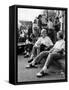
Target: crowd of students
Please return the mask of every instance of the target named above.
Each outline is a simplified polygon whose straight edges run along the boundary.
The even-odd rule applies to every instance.
[[[46,56],[46,61],[43,67],[39,73],[38,72],[37,76],[43,76],[47,71],[47,69],[51,61],[52,63],[53,59],[57,59],[61,58],[65,55],[64,51],[65,53],[65,42],[63,38],[63,32],[60,30],[61,24],[59,20],[59,17],[54,18],[54,22],[52,19],[52,17],[51,17],[47,19],[47,23],[45,24],[42,23],[42,17],[40,14],[34,21],[32,25],[31,24],[26,32],[22,31],[21,33],[23,34],[20,34],[24,41],[22,42],[25,42],[24,53],[25,56],[23,57],[27,57],[29,56],[30,58],[28,62],[29,64],[25,67],[27,68],[32,67],[36,67],[35,63],[36,64],[38,64],[42,59],[43,58]]]

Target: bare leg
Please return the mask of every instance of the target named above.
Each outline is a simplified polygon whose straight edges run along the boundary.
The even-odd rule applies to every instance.
[[[30,60],[27,62],[30,63],[36,56],[37,55],[40,53],[40,47],[33,46],[32,55],[31,53]],[[36,51],[37,51],[37,52],[36,53]]]
[[[35,50],[38,48],[34,46],[33,45],[32,55],[31,53],[30,59],[34,59],[33,58],[35,55]]]
[[[37,76],[42,76],[44,72],[45,74],[47,71],[47,69],[49,65],[52,61],[54,59],[58,59],[62,57],[61,54],[54,52],[53,53],[49,53],[45,63],[44,66],[38,74],[37,72]]]
[[[38,56],[37,54],[37,58],[36,56],[33,61],[30,63],[33,65],[35,65],[36,61],[38,63],[43,57],[48,55],[50,53],[48,51],[45,51],[41,52]]]
[[[54,53],[50,53],[47,58],[43,68],[42,69],[43,71],[47,71],[46,70],[52,61],[52,60],[61,58],[61,55],[59,53],[53,52]]]

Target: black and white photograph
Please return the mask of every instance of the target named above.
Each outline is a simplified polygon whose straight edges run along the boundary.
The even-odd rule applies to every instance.
[[[51,8],[43,9],[25,8],[18,8],[17,11],[17,29],[18,27],[17,34],[17,71],[18,69],[17,75],[18,73],[17,78],[18,82],[30,82],[37,81],[35,82],[45,81],[49,81],[53,80],[56,81],[65,80],[66,76],[66,71],[65,71],[67,66],[66,65],[66,57],[65,59],[66,53],[66,47],[65,49],[66,41],[66,35],[65,33],[67,32],[66,27],[66,11],[63,9],[49,9]]]
[[[19,0],[2,0],[0,4],[1,13],[0,14],[0,38],[0,62],[1,60],[0,67],[0,90],[6,90],[4,89],[11,90],[9,89],[18,90],[42,90],[68,90],[69,86],[69,69],[69,59],[68,61],[69,55],[68,56],[69,46],[69,36],[69,32],[68,28],[69,24],[69,13],[68,15],[69,9],[69,1],[63,0]]]

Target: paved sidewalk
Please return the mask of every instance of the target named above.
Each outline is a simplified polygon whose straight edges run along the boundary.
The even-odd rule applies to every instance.
[[[36,68],[32,68],[28,69],[25,68],[28,63],[29,58],[24,58],[24,56],[23,55],[19,55],[18,58],[18,82],[31,81],[40,81],[44,80],[42,81],[46,80],[44,81],[49,80],[60,80],[66,78],[60,74],[58,74],[54,73],[55,69],[57,73],[58,70],[52,67],[49,69],[51,71],[49,75],[47,76],[42,77],[40,78],[36,77],[36,75],[40,70],[41,68],[40,67]]]

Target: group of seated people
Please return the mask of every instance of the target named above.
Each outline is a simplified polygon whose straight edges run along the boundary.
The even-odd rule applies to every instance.
[[[23,37],[23,41],[25,42],[24,51],[24,57],[30,57],[30,59],[28,61],[29,64],[26,66],[26,68],[37,67],[40,62],[44,59],[45,59],[45,63],[43,67],[36,75],[36,76],[41,77],[46,74],[50,65],[50,63],[52,63],[55,59],[55,61],[59,61],[57,60],[60,59],[65,56],[65,40],[63,38],[63,33],[60,29],[60,25],[59,18],[56,18],[54,23],[53,23],[51,18],[50,18],[47,23],[47,27],[45,28],[44,29],[42,24],[41,25],[41,20],[40,18],[39,21],[38,28],[37,25],[36,20],[33,24],[33,33],[32,30],[32,25],[28,30],[28,32],[24,35],[25,34],[21,34]],[[65,72],[63,68],[61,66],[61,68],[64,74],[64,72]],[[43,27],[39,27],[41,26],[42,26]],[[39,17],[41,18],[41,16]]]
[[[55,45],[47,34],[47,30],[46,29],[42,29],[41,32],[41,37],[38,38],[38,39],[35,43],[32,49],[32,52],[30,58],[28,62],[29,64],[25,67],[27,68],[36,67],[38,66],[35,66],[39,64],[42,59],[43,61],[44,56],[45,58],[45,63],[41,70],[36,74],[37,77],[41,77],[45,75],[46,74],[49,67],[50,67],[50,63],[54,61],[54,60],[58,61],[58,59],[61,59],[64,55],[65,57],[65,40],[63,38],[63,32],[62,31],[58,31],[57,34],[57,42],[56,40]],[[62,67],[63,74],[65,72],[63,68]]]
[[[24,53],[24,57],[26,57],[30,56],[30,53],[34,44],[37,43],[38,45],[38,41],[39,43],[42,39],[41,35],[43,35],[41,33],[42,29],[46,29],[47,33],[46,31],[48,37],[50,37],[48,38],[52,40],[50,41],[54,44],[55,43],[57,39],[56,38],[57,34],[56,36],[57,33],[60,29],[60,25],[59,18],[55,18],[53,23],[52,18],[48,18],[47,23],[48,24],[43,24],[42,21],[42,17],[40,14],[38,17],[38,21],[36,18],[34,21],[32,24],[33,25],[31,25],[26,29],[28,30],[23,30],[22,27],[22,25],[19,31],[20,33],[19,32],[19,37],[18,42],[22,42],[25,43],[24,50],[23,49]],[[42,44],[44,45],[40,45],[40,50],[41,50],[47,45]],[[28,32],[25,32],[26,31]]]

